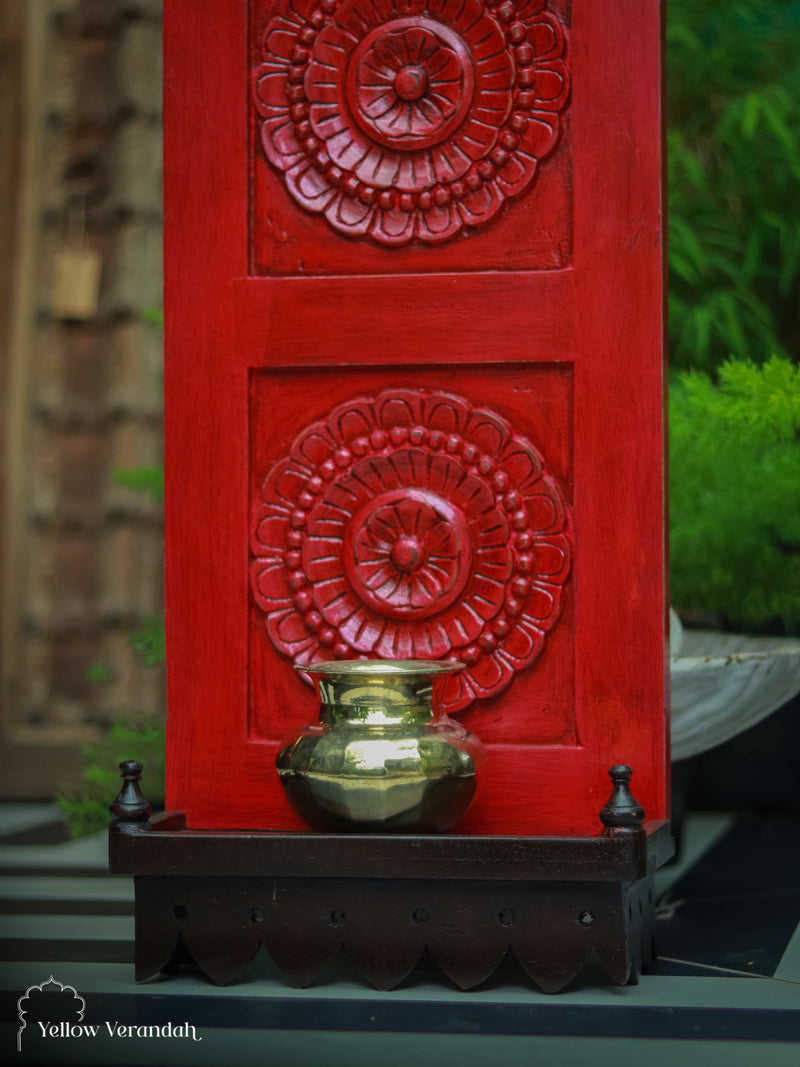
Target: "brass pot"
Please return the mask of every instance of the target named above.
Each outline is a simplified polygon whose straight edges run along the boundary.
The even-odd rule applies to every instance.
[[[276,765],[290,805],[312,828],[374,832],[443,832],[454,826],[467,811],[476,790],[476,767],[486,754],[478,738],[443,714],[440,698],[449,674],[464,667],[460,663],[414,660],[326,661],[295,668],[312,676],[321,702],[320,724],[308,726],[278,754]]]

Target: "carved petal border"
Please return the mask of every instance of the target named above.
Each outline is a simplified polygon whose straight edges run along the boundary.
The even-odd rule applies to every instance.
[[[252,71],[253,96],[264,153],[297,204],[310,212],[323,215],[333,229],[348,236],[371,239],[383,245],[434,244],[449,240],[464,230],[488,225],[508,200],[521,196],[533,184],[539,162],[555,148],[569,92],[565,27],[539,0],[281,0],[262,37],[259,61]]]
[[[400,658],[457,659],[468,666],[447,688],[447,710],[454,713],[503,690],[541,654],[547,632],[556,624],[570,567],[570,518],[561,493],[534,446],[497,414],[446,392],[391,388],[374,397],[360,397],[336,407],[327,418],[307,427],[295,440],[288,456],[274,465],[251,509],[251,588],[273,646],[297,665],[334,658]]]

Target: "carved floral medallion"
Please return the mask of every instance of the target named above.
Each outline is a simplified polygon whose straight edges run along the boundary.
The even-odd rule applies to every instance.
[[[337,407],[327,418],[308,427],[296,438],[288,456],[273,467],[253,505],[251,529],[251,586],[274,648],[297,664],[340,658],[389,658],[456,659],[468,665],[451,683],[447,711],[457,712],[504,689],[540,655],[547,633],[557,621],[570,564],[569,521],[561,493],[533,445],[496,414],[447,393],[392,389],[371,398],[358,398]]]
[[[289,193],[301,207],[323,216],[336,231],[354,237],[368,237],[384,245],[444,242],[465,229],[486,225],[508,201],[532,187],[538,164],[555,146],[568,93],[564,27],[538,0],[282,0],[263,34],[262,57],[252,76],[262,145],[268,161],[283,175]]]

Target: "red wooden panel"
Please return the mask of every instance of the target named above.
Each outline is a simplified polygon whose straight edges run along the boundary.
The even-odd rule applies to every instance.
[[[253,185],[251,263],[254,274],[439,272],[445,270],[560,268],[569,264],[572,228],[568,50],[568,3],[564,0],[508,0],[501,4],[472,0],[328,0],[320,5],[310,0],[252,0],[250,7],[250,61],[256,122],[252,125],[251,180]],[[356,258],[348,241],[331,241],[331,232],[361,239]],[[402,249],[402,266],[391,252]],[[535,199],[524,195],[535,186]]]
[[[278,741],[289,735],[301,706],[310,721],[316,712],[312,695],[292,671],[275,670],[275,651],[298,664],[354,654],[436,659],[455,654],[469,665],[447,695],[447,709],[472,722],[486,743],[577,744],[570,565],[572,496],[571,415],[572,374],[569,364],[512,364],[457,367],[459,396],[438,389],[449,368],[390,367],[343,374],[339,369],[258,372],[251,378],[251,518],[250,735]],[[329,448],[333,470],[312,466],[317,450]],[[284,417],[278,422],[269,417],[277,406]],[[491,393],[493,410],[481,402]]]
[[[165,8],[165,147],[167,398],[168,805],[186,810],[189,826],[289,828],[298,824],[282,798],[273,762],[282,736],[314,716],[314,703],[290,663],[333,655],[454,655],[468,662],[469,690],[451,694],[452,707],[489,745],[485,782],[462,830],[515,834],[596,832],[611,763],[632,763],[637,796],[656,819],[666,814],[665,649],[660,82],[660,16],[658,0],[578,0],[571,5],[537,0],[496,4],[360,0],[196,3],[190,16],[173,0]],[[425,102],[441,89],[438,112]]]

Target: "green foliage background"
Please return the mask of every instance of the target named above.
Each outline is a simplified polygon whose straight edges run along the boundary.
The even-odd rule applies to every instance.
[[[796,365],[800,351],[800,0],[667,0],[667,122],[669,221],[670,461],[671,598],[676,607],[714,613],[736,629],[769,627],[800,633],[800,493],[800,398]]]
[[[669,318],[672,368],[713,370],[730,355],[761,362],[775,354],[797,359],[800,354],[800,194],[800,2],[796,0],[667,0],[667,124],[669,215]]]

